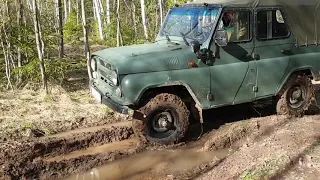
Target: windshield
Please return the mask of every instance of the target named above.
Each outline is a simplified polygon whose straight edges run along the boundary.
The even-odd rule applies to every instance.
[[[182,37],[184,36],[191,39],[198,40],[201,44],[208,39],[216,21],[219,10],[218,8],[199,8],[201,7],[194,8],[186,7],[184,8],[176,8],[171,10],[168,15],[160,32],[160,36],[175,36]]]

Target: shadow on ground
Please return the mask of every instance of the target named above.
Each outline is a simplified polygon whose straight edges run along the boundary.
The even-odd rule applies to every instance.
[[[62,86],[63,89],[68,92],[73,92],[81,90],[88,90],[89,88],[89,80],[88,73],[87,69],[83,68],[85,69],[80,69],[74,70],[70,72],[67,74],[67,78],[63,81]]]
[[[210,110],[204,111],[204,118],[203,129],[201,129],[201,124],[196,122],[190,126],[186,141],[191,141],[196,140],[199,136],[207,133],[213,130],[219,129],[223,125],[229,123],[236,122],[253,118],[264,117],[276,114],[275,102],[271,102],[263,103],[263,107],[256,107],[251,103],[230,106],[218,108]]]

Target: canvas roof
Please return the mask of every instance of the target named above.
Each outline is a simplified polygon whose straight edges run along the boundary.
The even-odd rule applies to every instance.
[[[195,0],[190,3],[201,3],[216,4],[220,4],[227,7],[253,7],[251,8],[266,6],[282,6],[284,9],[288,20],[295,37],[296,37],[298,45],[320,44],[320,13],[319,9],[320,4],[320,0]]]

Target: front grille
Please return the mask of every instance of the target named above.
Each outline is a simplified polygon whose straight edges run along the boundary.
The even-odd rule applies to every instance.
[[[108,79],[107,79],[102,76],[101,75],[101,80],[108,84],[109,86],[113,88],[114,86],[113,82],[112,82]]]
[[[99,73],[101,77],[101,81],[102,80],[107,83],[110,87],[114,87],[115,86],[111,80],[111,75],[101,69],[99,69]]]
[[[113,91],[116,88],[111,79],[112,79],[111,77],[112,69],[112,65],[109,63],[105,61],[100,57],[96,56],[95,58],[96,58],[98,66],[98,71],[97,69],[98,74],[98,78],[102,81],[106,83],[105,85],[112,89]]]

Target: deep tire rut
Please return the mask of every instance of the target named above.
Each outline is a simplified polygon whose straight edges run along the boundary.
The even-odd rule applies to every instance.
[[[58,162],[47,162],[43,160],[44,158],[62,155],[79,150],[94,146],[125,140],[133,137],[134,135],[132,127],[121,126],[119,127],[113,127],[100,129],[97,131],[91,132],[70,134],[69,136],[54,138],[45,138],[34,141],[12,142],[3,143],[0,152],[0,166],[2,167],[1,171],[0,179],[19,179],[23,178],[30,179],[38,178],[43,179],[61,178],[68,174],[86,170],[102,164],[134,153],[140,150],[136,149],[138,148],[121,151],[114,151],[110,152],[84,156]]]

